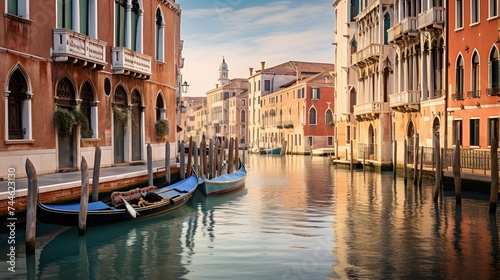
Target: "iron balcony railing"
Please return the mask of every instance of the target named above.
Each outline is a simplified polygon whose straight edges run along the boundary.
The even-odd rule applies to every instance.
[[[469,91],[468,93],[468,97],[471,98],[479,98],[480,96],[480,90],[472,90],[474,91]]]
[[[493,88],[487,88],[487,95],[490,96],[500,96],[500,87],[497,87]]]
[[[462,92],[456,92],[452,94],[451,97],[454,100],[464,100],[464,93]]]

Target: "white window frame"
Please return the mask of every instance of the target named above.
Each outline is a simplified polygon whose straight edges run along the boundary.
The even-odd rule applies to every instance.
[[[470,26],[473,26],[479,24],[480,22],[481,15],[480,14],[480,0],[470,0]],[[478,11],[477,12],[477,21],[473,21],[474,10]],[[477,3],[477,7],[474,7],[474,4]]]
[[[455,30],[459,30],[464,28],[464,1],[466,0],[455,0]],[[458,13],[459,9],[457,9],[459,1],[461,4],[460,10],[461,12],[461,17],[458,16]],[[459,27],[459,23],[458,19],[460,18],[460,22],[461,24]]]
[[[493,19],[498,18],[499,14],[499,4],[500,6],[499,0],[489,0],[488,3],[488,20],[489,20]],[[496,5],[496,9],[495,9],[492,7],[495,3]]]
[[[28,0],[18,0],[17,3],[17,14],[14,14],[14,16],[17,16],[26,19],[30,19],[29,10],[30,10],[29,5],[30,1]],[[8,12],[8,0],[6,0],[5,3],[5,10],[7,14]]]

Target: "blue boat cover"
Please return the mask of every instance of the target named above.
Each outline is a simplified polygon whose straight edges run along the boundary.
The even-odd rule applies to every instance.
[[[115,208],[110,206],[101,201],[96,201],[98,202],[90,202],[88,205],[88,211],[105,210],[113,210],[117,208]],[[80,203],[73,203],[75,204],[57,205],[50,205],[44,204],[46,207],[59,210],[74,211],[79,211],[80,209]]]

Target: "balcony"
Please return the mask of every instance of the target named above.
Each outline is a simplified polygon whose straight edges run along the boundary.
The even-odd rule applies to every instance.
[[[468,98],[480,98],[480,90],[472,90],[474,91],[469,91],[468,94]]]
[[[403,34],[405,34],[409,36],[416,36],[418,35],[417,22],[417,17],[405,17],[401,22],[402,26],[402,30]]]
[[[402,29],[402,25],[400,21],[399,23],[397,23],[392,27],[388,29],[388,42],[392,42],[402,38],[403,33]]]
[[[106,64],[106,54],[105,50],[107,43],[80,33],[67,29],[53,29],[53,48],[51,51],[51,57],[56,62],[65,62],[72,63],[79,66],[95,70],[102,70]]]
[[[456,92],[452,94],[451,97],[454,100],[464,100],[464,93],[462,92]]]
[[[490,96],[499,96],[500,98],[500,87],[496,87],[494,88],[487,88],[487,95]]]
[[[419,111],[419,91],[415,90],[408,90],[410,91],[405,91],[391,95],[390,96],[390,106],[392,110],[403,112],[415,112]]]
[[[375,101],[377,102],[371,102],[358,105],[354,105],[354,113],[355,117],[359,120],[371,120],[376,118],[382,113],[389,113],[390,111],[390,104],[387,102],[381,102]]]
[[[112,64],[113,74],[120,74],[140,79],[149,79],[151,76],[151,57],[147,55],[143,54],[137,52],[124,47],[113,47],[112,50]]]
[[[445,14],[444,7],[433,7],[423,12],[418,15],[418,28],[420,29],[431,28],[439,29],[443,29],[444,27]]]
[[[383,53],[383,51],[384,45],[380,44],[370,44],[369,46],[351,55],[351,60],[352,64],[366,64],[370,61],[374,62],[378,60],[379,58]]]

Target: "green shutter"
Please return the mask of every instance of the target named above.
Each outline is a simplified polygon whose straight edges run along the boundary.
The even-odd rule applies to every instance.
[[[65,4],[64,5],[64,9],[63,14],[64,12],[64,17],[63,28],[72,29],[72,0],[64,0]]]
[[[9,14],[18,15],[18,0],[8,0],[8,12]]]
[[[88,35],[88,27],[89,11],[88,9],[89,5],[88,0],[80,0],[80,33],[87,35]]]
[[[317,88],[317,99],[320,99],[320,88]]]
[[[138,19],[138,15],[134,12],[132,12],[131,15],[131,49],[134,50],[138,50],[136,49],[137,45],[137,31]]]

